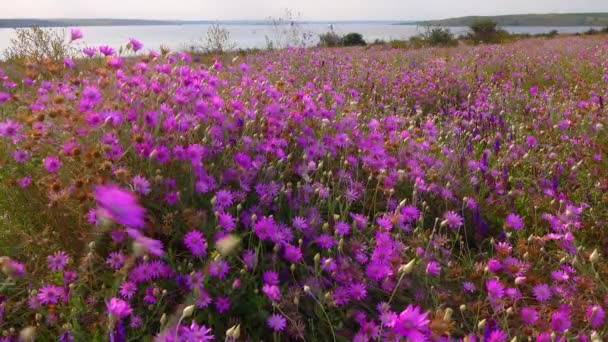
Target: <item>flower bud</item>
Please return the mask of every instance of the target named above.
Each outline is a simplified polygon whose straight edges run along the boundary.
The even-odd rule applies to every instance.
[[[412,259],[408,264],[404,265],[399,268],[399,273],[406,275],[408,275],[412,273],[413,271],[416,259]]]
[[[29,326],[20,331],[19,336],[19,341],[26,342],[33,342],[35,339],[36,332],[36,328],[33,326]]]
[[[597,263],[598,262],[600,257],[597,249],[595,249],[591,254],[589,258],[589,261],[593,264]]]
[[[194,305],[190,305],[190,306],[185,307],[182,313],[182,319],[183,319],[191,317],[194,311],[195,307]]]

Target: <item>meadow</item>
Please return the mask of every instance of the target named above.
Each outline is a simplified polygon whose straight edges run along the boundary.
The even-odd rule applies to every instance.
[[[527,341],[602,341],[608,338],[604,309],[608,304],[608,266],[604,256],[608,250],[608,131],[608,38],[595,36],[527,39],[507,44],[407,50],[379,46],[365,47],[288,49],[216,58],[167,51],[145,52],[142,43],[132,38],[121,54],[107,46],[85,48],[77,59],[26,65],[22,70],[5,64],[0,75],[0,341]],[[72,40],[80,40],[79,30],[72,30]]]

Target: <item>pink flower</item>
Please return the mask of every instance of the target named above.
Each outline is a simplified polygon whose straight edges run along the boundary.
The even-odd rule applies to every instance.
[[[55,156],[51,155],[47,157],[46,157],[43,162],[45,167],[49,172],[54,173],[58,171],[62,164],[59,158]]]
[[[121,319],[128,316],[132,313],[132,308],[128,303],[121,299],[114,297],[107,304],[107,309],[109,314]]]
[[[278,314],[272,314],[268,319],[268,326],[275,331],[282,331],[286,326],[286,320],[282,315]]]
[[[83,38],[83,34],[81,30],[78,28],[72,28],[70,32],[71,34],[71,41],[75,41],[80,39]]]
[[[406,309],[399,314],[396,320],[393,328],[394,332],[412,341],[425,341],[425,332],[428,328],[429,321],[427,317],[428,313],[422,312],[420,307],[411,305],[409,305]]]

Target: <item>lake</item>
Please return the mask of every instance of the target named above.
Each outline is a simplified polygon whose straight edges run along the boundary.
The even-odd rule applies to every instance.
[[[107,44],[116,48],[126,44],[129,37],[134,37],[142,41],[147,49],[157,49],[162,45],[174,49],[184,49],[197,44],[205,35],[211,25],[168,25],[164,26],[123,26],[83,27],[84,39],[80,44],[93,45]],[[424,31],[423,27],[412,25],[398,25],[371,23],[340,23],[332,25],[337,34],[345,34],[351,32],[361,33],[368,42],[378,39],[388,40],[393,39],[407,39]],[[231,39],[238,48],[265,48],[267,43],[267,37],[275,41],[286,38],[277,31],[277,27],[270,25],[225,25],[231,35]],[[527,33],[536,34],[556,30],[562,33],[573,33],[586,31],[591,27],[503,27],[511,33]],[[329,31],[331,25],[325,24],[297,24],[299,31],[312,34],[312,44],[317,42],[319,34]],[[5,50],[14,34],[14,29],[0,29],[0,51]],[[466,32],[468,28],[464,27],[450,27],[451,31],[456,34]],[[278,27],[278,31],[289,30],[289,25]]]

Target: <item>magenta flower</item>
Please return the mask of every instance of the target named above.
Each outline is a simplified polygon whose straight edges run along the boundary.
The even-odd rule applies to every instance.
[[[143,195],[146,195],[150,193],[150,182],[144,177],[140,175],[136,175],[132,180],[133,186],[134,191],[135,191]]]
[[[125,255],[121,252],[111,252],[106,260],[106,263],[115,269],[120,269],[124,264],[126,259]]]
[[[206,240],[201,232],[194,230],[192,230],[185,235],[184,239],[184,243],[193,255],[197,257],[204,257],[206,254],[207,243]]]
[[[393,329],[395,333],[412,341],[424,341],[426,338],[426,332],[428,329],[428,325],[430,322],[427,317],[429,313],[425,312],[422,312],[420,307],[411,305],[409,305],[406,309],[399,314],[395,321]]]
[[[509,227],[515,230],[519,230],[523,228],[524,227],[524,223],[521,217],[518,215],[514,213],[510,213],[506,218],[505,224]]]
[[[539,284],[533,287],[533,293],[535,297],[539,302],[543,302],[547,301],[552,297],[552,293],[550,287],[546,284],[542,283],[544,284]]]
[[[489,279],[486,283],[486,288],[488,292],[490,298],[494,300],[501,299],[504,295],[504,287],[500,281],[496,279]]]
[[[93,47],[84,47],[82,51],[83,54],[89,57],[92,57],[96,55],[98,51],[97,48]]]
[[[76,65],[76,64],[72,59],[68,57],[64,57],[64,66],[65,64],[66,68],[70,68],[70,69],[75,67]]]
[[[426,273],[430,275],[435,276],[439,275],[441,271],[441,267],[438,262],[434,261],[431,261],[427,263],[426,269]]]
[[[25,150],[17,150],[13,152],[13,157],[15,161],[19,163],[23,163],[29,160],[30,156],[29,152]]]
[[[48,156],[44,159],[43,163],[48,172],[54,173],[58,171],[62,164],[60,159],[55,156],[51,155],[49,156]]]
[[[560,311],[553,313],[551,317],[551,328],[556,331],[562,333],[566,330],[570,328],[572,324],[569,318],[569,314],[566,312],[562,310],[560,310]]]
[[[531,325],[535,323],[538,319],[539,317],[538,312],[534,309],[530,307],[525,307],[521,309],[521,315],[522,321],[526,324]]]
[[[54,285],[46,285],[40,289],[37,295],[37,300],[42,304],[57,304],[61,301],[65,301],[66,297],[65,289],[62,287]]]
[[[142,49],[143,48],[143,44],[141,42],[134,38],[129,38],[129,41],[128,46],[136,52]]]
[[[54,254],[47,257],[48,266],[50,270],[57,271],[61,271],[67,265],[68,261],[68,256],[65,252],[61,251],[59,251]]]
[[[119,319],[129,316],[132,312],[132,308],[128,303],[121,299],[114,297],[107,303],[107,309],[109,314]]]
[[[190,341],[205,342],[212,341],[214,338],[211,328],[207,328],[204,324],[199,326],[196,322],[192,322],[189,326],[181,326],[179,330],[179,341]]]
[[[82,31],[78,28],[73,28],[70,30],[71,36],[71,41],[75,41],[80,39],[83,38],[83,35]]]
[[[587,309],[585,317],[587,318],[591,327],[595,329],[600,327],[604,324],[605,318],[605,312],[601,306],[599,305],[592,305],[587,308]]]
[[[301,250],[300,247],[291,245],[286,245],[284,251],[284,255],[285,259],[291,263],[295,263],[301,260],[303,255]]]
[[[162,242],[145,236],[137,230],[128,227],[127,232],[134,240],[134,249],[139,255],[150,254],[157,256],[164,256],[163,246]]]
[[[107,62],[109,66],[116,69],[120,69],[123,65],[124,64],[124,60],[120,57],[112,57]]]
[[[267,322],[269,327],[273,330],[276,331],[282,331],[286,326],[286,320],[282,315],[278,314],[274,314],[269,317]]]
[[[104,218],[129,227],[140,228],[144,226],[144,221],[145,209],[138,204],[137,199],[132,193],[122,189],[115,185],[108,185],[106,186],[99,186],[95,187],[95,198],[99,207],[98,214]]]
[[[452,229],[457,229],[461,227],[464,223],[464,219],[457,213],[453,211],[449,211],[445,213],[443,217],[445,221],[443,222]]]

